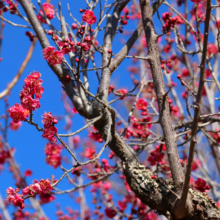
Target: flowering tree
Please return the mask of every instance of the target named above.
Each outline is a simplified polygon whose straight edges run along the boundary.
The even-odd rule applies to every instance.
[[[75,1],[73,6],[60,1],[42,3],[38,0],[36,5],[28,0],[0,0],[0,53],[2,48],[3,28],[5,24],[20,28],[26,35],[24,42],[28,44],[27,37],[32,42],[26,57],[15,77],[0,94],[5,111],[2,107],[0,147],[1,183],[5,180],[6,169],[13,174],[13,179],[8,184],[7,190],[1,188],[0,201],[1,219],[41,219],[49,219],[46,203],[61,202],[67,209],[58,204],[56,214],[58,219],[176,219],[220,219],[219,202],[219,194],[220,154],[219,150],[220,136],[218,105],[220,86],[218,74],[220,23],[219,3],[209,0],[174,1],[158,0],[132,0],[92,0],[79,3]],[[33,166],[32,162],[22,173],[16,151],[25,151],[25,140],[23,149],[18,146],[11,147],[8,133],[18,130],[23,123],[27,129],[33,128],[38,132],[33,142],[42,143],[41,136],[45,139],[44,148],[41,152],[48,166],[55,171],[45,178],[43,172],[36,178],[32,172]],[[50,72],[55,74],[62,86],[62,101],[65,111],[64,115],[59,114],[51,107],[49,98],[45,109],[40,105],[47,90],[52,98],[54,91],[43,84],[47,79],[56,77],[38,71],[40,59],[50,67]],[[37,40],[42,55],[34,61],[34,71],[28,73],[24,70],[30,60]],[[1,65],[5,68],[4,61],[15,59],[17,54],[11,54],[7,58],[2,52]],[[20,87],[20,95],[11,93],[15,85]],[[81,124],[81,128],[73,132],[73,124]],[[123,80],[117,81],[120,72],[125,73]],[[11,97],[17,95],[17,102],[9,103]],[[66,193],[71,201],[60,199]],[[18,80],[24,72],[24,83]],[[75,119],[75,115],[80,115],[82,120]],[[73,14],[71,7],[76,8],[77,12]],[[36,165],[41,171],[47,168]],[[80,211],[75,208],[75,204],[79,204]],[[23,130],[24,139],[28,131]],[[42,120],[37,116],[41,112]],[[57,107],[62,102],[57,101]]]

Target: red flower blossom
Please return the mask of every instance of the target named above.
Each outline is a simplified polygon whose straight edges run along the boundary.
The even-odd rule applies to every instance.
[[[127,93],[127,89],[118,89],[120,90],[116,90],[115,92],[122,96],[126,94]],[[125,96],[119,99],[123,100],[125,97]]]
[[[189,70],[188,69],[184,67],[182,70],[182,77],[186,77],[189,76]]]
[[[14,123],[12,120],[9,126],[10,129],[14,131],[18,130],[22,124],[22,123],[20,120],[18,123]]]
[[[54,51],[55,49],[54,47],[50,46],[44,49],[43,50],[43,58],[47,60],[47,62],[51,64],[52,65],[61,64],[63,60],[62,59],[63,55],[64,57],[64,52],[62,51]]]
[[[43,115],[43,118],[42,123],[43,123],[45,128],[49,128],[50,126],[58,123],[57,119],[56,119],[52,116],[51,112],[46,113],[46,111]]]
[[[9,108],[9,115],[12,119],[14,123],[18,123],[19,121],[23,121],[29,116],[30,112],[28,109],[26,109],[22,106],[16,103],[13,107]]]
[[[210,55],[214,55],[218,53],[218,49],[216,45],[214,44],[209,44],[207,51],[207,56],[210,57],[212,56]]]
[[[55,169],[59,166],[61,165],[61,158],[62,160],[60,153],[61,155],[62,147],[62,146],[56,144],[48,143],[47,143],[45,147],[46,160],[47,164],[51,165]]]
[[[98,142],[101,143],[103,142],[103,140],[101,136],[98,132],[92,132],[87,136],[93,140]]]
[[[24,174],[25,177],[31,176],[32,175],[32,171],[29,169],[27,169]]]
[[[86,22],[90,25],[91,25],[96,22],[96,16],[95,16],[93,11],[86,10],[82,17],[84,23],[85,22]]]
[[[30,111],[34,111],[36,109],[40,108],[40,105],[39,100],[37,100],[31,97],[33,96],[29,95],[24,97],[21,99],[21,102],[22,106]]]
[[[200,178],[198,178],[196,182],[195,180],[195,189],[199,190],[201,192],[205,192],[205,191],[210,189],[210,186],[208,185],[206,185],[206,181]]]
[[[90,147],[86,149],[85,152],[85,157],[91,159],[92,159],[94,154],[95,154],[95,150],[91,147]]]
[[[127,205],[125,201],[118,201],[118,204],[120,211],[124,211],[127,207]]]
[[[55,14],[55,12],[53,8],[53,5],[49,3],[45,3],[43,4],[42,5],[42,6],[46,15],[49,20],[53,19]],[[41,22],[46,24],[46,22],[43,18],[42,19],[40,15],[37,15],[37,17]],[[43,15],[44,15],[42,10],[40,10],[40,14]]]
[[[143,98],[141,98],[137,101],[136,106],[137,110],[141,110],[146,111],[146,108],[148,104]]]
[[[116,211],[114,209],[110,208],[106,208],[105,211],[107,217],[112,219],[113,218],[116,216]]]
[[[45,127],[44,132],[42,136],[42,137],[52,142],[56,142],[55,143],[57,142],[55,135],[57,132],[57,128],[53,126],[52,126],[48,128],[46,128]]]
[[[24,204],[23,195],[20,195],[16,193],[20,190],[18,189],[16,189],[16,191],[11,187],[10,187],[6,190],[8,197],[7,195],[7,199],[9,202],[13,202],[14,206],[17,206],[21,208],[19,209],[23,209],[25,207]]]

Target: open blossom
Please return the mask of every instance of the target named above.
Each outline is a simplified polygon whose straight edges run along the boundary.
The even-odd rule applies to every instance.
[[[64,55],[64,53],[61,49],[61,51],[55,51],[55,47],[50,46],[44,49],[43,50],[43,58],[47,60],[47,62],[51,64],[52,65],[61,64],[63,60],[62,59]]]
[[[92,159],[94,154],[95,154],[95,150],[91,147],[90,147],[86,149],[85,152],[85,157],[91,159]]]
[[[46,160],[47,164],[51,165],[52,166],[56,169],[57,167],[61,165],[61,158],[62,160],[60,153],[61,155],[62,148],[63,147],[57,144],[47,143],[45,147]]]
[[[119,89],[115,91],[117,93],[122,96],[123,94],[124,96],[127,92],[127,89]],[[119,99],[123,100],[125,97],[125,96]]]
[[[46,113],[46,111],[43,115],[43,118],[42,123],[43,123],[45,128],[47,128],[51,126],[52,125],[57,124],[58,120],[57,122],[57,118],[56,120],[52,115],[51,112]]]
[[[20,93],[20,98],[21,104],[24,108],[30,110],[28,111],[33,111],[36,109],[40,108],[40,103],[38,99],[40,99],[43,92],[44,92],[44,88],[41,86],[43,81],[40,79],[39,79],[41,75],[40,74],[38,71],[32,73],[27,76],[24,81],[25,83],[21,92]]]
[[[22,124],[22,123],[20,120],[18,123],[14,123],[12,120],[9,126],[10,129],[14,131],[18,130],[21,126]]]
[[[146,108],[148,104],[143,98],[141,98],[137,101],[136,106],[137,110],[142,110],[146,111]]]
[[[57,132],[57,128],[53,126],[52,126],[48,128],[45,128],[43,133],[42,137],[52,142],[57,142],[55,135]]]
[[[205,192],[205,191],[210,189],[210,186],[208,185],[206,185],[206,181],[200,178],[198,178],[195,182],[195,188],[201,192]]]
[[[102,143],[103,141],[102,137],[101,136],[98,132],[89,132],[91,133],[87,136],[90,138],[95,141]]]
[[[44,3],[43,5],[42,3],[42,6],[46,15],[49,20],[53,19],[55,14],[55,12],[52,4],[48,3]],[[46,24],[46,21],[39,15],[37,15],[37,17],[41,22]],[[43,16],[44,15],[42,10],[40,10],[40,14]]]
[[[37,100],[31,97],[33,96],[29,95],[27,96],[22,98],[21,101],[22,106],[30,111],[34,111],[35,109],[40,108],[40,105],[39,100]]]
[[[86,22],[90,25],[96,22],[96,16],[95,16],[93,11],[86,10],[82,17],[83,18],[83,22]]]
[[[20,195],[16,193],[20,190],[18,189],[16,189],[16,191],[11,187],[10,187],[6,190],[7,194],[7,199],[8,201],[13,203],[15,207],[16,206],[17,206],[21,208],[22,210],[25,206],[24,205],[24,201],[22,193],[21,195]]]
[[[115,217],[116,215],[116,211],[112,208],[106,208],[105,211],[107,217],[111,219]]]
[[[13,107],[9,108],[9,115],[12,119],[14,123],[18,123],[19,121],[23,121],[29,116],[30,112],[28,109],[26,109],[22,106],[16,103]]]
[[[214,44],[209,44],[207,51],[207,56],[210,57],[212,56],[210,55],[214,55],[218,53],[218,49],[216,45]]]

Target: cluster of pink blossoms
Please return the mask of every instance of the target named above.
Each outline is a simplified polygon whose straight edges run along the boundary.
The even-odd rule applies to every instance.
[[[64,55],[64,51],[63,50],[59,51],[57,51],[56,52],[55,47],[50,46],[44,49],[43,50],[43,58],[47,60],[47,62],[51,64],[52,65],[61,64],[63,60],[62,59]]]
[[[170,12],[166,12],[162,14],[162,18],[165,23],[163,26],[163,30],[167,32],[171,30],[169,29],[176,27],[174,26],[178,24],[182,24],[184,23],[182,19],[178,16],[176,16],[172,18],[171,19],[171,14]]]
[[[145,115],[143,116],[147,115],[148,112],[147,107],[148,104],[147,101],[146,101],[142,98],[141,98],[137,101],[136,105],[136,109],[139,110],[141,110],[141,112],[142,110],[141,115]]]
[[[23,121],[29,116],[30,112],[36,110],[34,109],[40,108],[40,104],[38,99],[40,99],[44,89],[45,88],[41,87],[43,80],[39,79],[41,75],[40,74],[39,72],[34,72],[27,76],[27,77],[24,81],[25,83],[21,92],[20,93],[20,97],[21,105],[20,105],[16,103],[13,107],[9,108],[9,115],[12,119],[14,123],[18,123],[19,121]]]
[[[60,155],[62,150],[62,146],[60,145],[49,143],[47,143],[45,147],[46,160],[47,164],[51,165],[52,166],[56,169],[57,167],[61,165],[61,155]]]
[[[48,19],[50,20],[54,18],[55,12],[52,4],[48,3],[43,3],[45,4],[42,4],[43,9]],[[42,15],[43,16],[44,14],[42,10],[40,10],[40,13],[41,15],[37,15],[37,17],[41,22],[46,24],[46,21],[40,16]]]
[[[25,207],[24,202],[24,197],[25,195],[32,196],[36,196],[36,194],[50,194],[51,189],[52,191],[51,182],[48,180],[43,180],[43,179],[39,181],[41,182],[37,182],[28,186],[22,190],[22,194],[18,194],[19,190],[17,187],[15,191],[12,187],[10,187],[6,190],[7,194],[7,199],[8,201],[13,203],[15,207],[16,206],[19,207],[22,209]]]
[[[165,156],[163,152],[162,154],[162,150],[164,151],[166,150],[166,146],[164,145],[160,146],[162,145],[158,145],[157,144],[156,149],[153,150],[150,154],[148,158],[148,162],[149,161],[151,166],[158,164],[156,163],[161,164]]]
[[[44,129],[45,127],[42,137],[52,142],[57,142],[55,135],[56,134],[58,130],[57,129],[57,128],[53,125],[58,123],[57,119],[54,118],[50,112],[46,113],[46,111],[43,115],[43,119],[42,121],[44,125]]]

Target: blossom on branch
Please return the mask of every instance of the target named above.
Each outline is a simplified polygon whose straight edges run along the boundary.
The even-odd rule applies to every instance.
[[[30,112],[29,110],[24,108],[23,106],[16,103],[13,107],[9,108],[9,115],[12,119],[14,123],[18,123],[19,121],[23,121],[29,116]]]
[[[63,60],[62,59],[64,55],[64,53],[61,49],[61,51],[55,51],[55,47],[50,46],[44,49],[43,50],[43,58],[47,60],[47,62],[51,64],[52,65],[61,64]]]
[[[55,12],[52,4],[48,3],[43,3],[45,4],[42,4],[43,9],[48,19],[50,20],[54,18]],[[47,24],[47,23],[41,16],[41,15],[43,16],[44,14],[42,10],[40,10],[40,15],[37,15],[37,18],[43,23]]]
[[[91,25],[96,22],[96,16],[95,16],[93,11],[86,10],[82,17],[84,23],[85,22],[86,22],[90,25]]]

